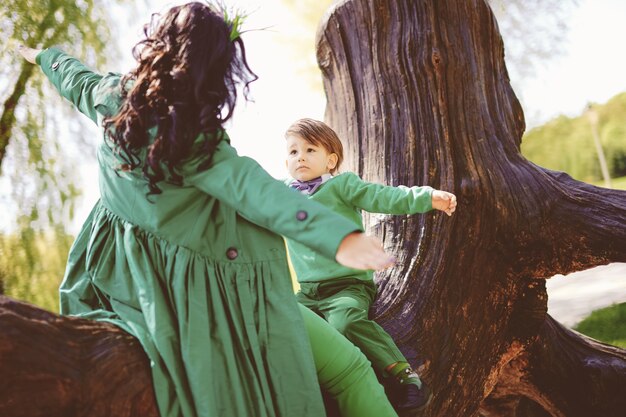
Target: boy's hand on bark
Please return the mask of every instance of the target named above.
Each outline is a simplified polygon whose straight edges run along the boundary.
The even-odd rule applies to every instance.
[[[451,193],[439,190],[434,190],[432,196],[432,207],[437,210],[444,211],[449,217],[455,212],[457,204],[456,196]]]

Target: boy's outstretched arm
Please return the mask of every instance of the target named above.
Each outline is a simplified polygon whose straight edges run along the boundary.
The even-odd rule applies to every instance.
[[[421,187],[417,186],[410,187],[402,186],[387,186],[364,181],[355,174],[349,172],[341,175],[346,175],[346,180],[341,191],[341,197],[344,201],[368,212],[400,215],[405,214],[425,213],[433,209],[441,210],[450,215],[456,210],[456,197],[452,194],[444,191],[436,190],[428,186]]]

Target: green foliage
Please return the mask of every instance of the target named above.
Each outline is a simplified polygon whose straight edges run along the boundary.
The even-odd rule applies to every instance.
[[[0,99],[3,105],[0,109],[0,180],[12,193],[8,196],[17,210],[4,212],[13,217],[32,218],[34,227],[43,228],[69,223],[75,200],[78,195],[75,166],[82,160],[93,156],[93,128],[61,99],[36,66],[27,62],[14,52],[18,44],[39,48],[58,46],[77,56],[93,67],[104,64],[113,53],[108,44],[111,5],[122,1],[85,0],[78,2],[67,0],[42,0],[34,1],[2,2],[0,6],[0,81]]]
[[[120,15],[134,9],[136,3],[125,0],[25,0],[0,2],[0,189],[2,193],[0,197],[0,247],[0,290],[10,296],[28,301],[53,311],[58,311],[58,286],[63,275],[68,249],[73,239],[64,231],[72,219],[76,199],[79,195],[77,166],[93,159],[97,129],[61,99],[36,66],[27,62],[15,52],[17,45],[22,44],[35,48],[57,46],[78,57],[89,66],[96,69],[117,55],[115,43],[110,42],[111,22],[120,24]],[[120,4],[132,5],[121,11]]]
[[[596,182],[602,179],[600,168],[592,134],[592,128],[588,117],[584,114],[578,117],[572,118],[564,116],[556,118],[542,126],[532,129],[524,135],[521,149],[523,154],[526,158],[543,167],[558,171],[564,171],[576,179],[587,182]],[[611,177],[621,177],[626,175],[626,93],[621,93],[603,105],[594,105],[599,117],[598,131]]]
[[[36,231],[31,228],[22,228],[20,234],[0,235],[0,292],[13,298],[23,300],[54,312],[58,312],[59,301],[58,296],[58,288],[64,273],[68,252],[74,237],[63,232],[60,228],[46,232]]]
[[[578,324],[575,328],[577,331],[595,339],[619,347],[626,348],[626,302],[619,304],[615,304],[609,307],[593,311],[590,315]]]

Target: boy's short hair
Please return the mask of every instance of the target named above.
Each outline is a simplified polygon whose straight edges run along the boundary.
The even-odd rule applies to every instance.
[[[337,164],[330,172],[334,174],[338,169],[343,161],[343,146],[335,131],[323,122],[308,118],[304,118],[296,121],[286,131],[285,136],[295,135],[300,137],[313,145],[323,147],[326,151],[337,155]]]

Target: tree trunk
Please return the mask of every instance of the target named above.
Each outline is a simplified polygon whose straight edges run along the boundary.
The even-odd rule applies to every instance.
[[[366,180],[394,185],[428,185],[457,194],[459,207],[451,219],[441,213],[411,216],[367,216],[368,229],[383,238],[387,249],[399,258],[396,267],[378,275],[379,297],[372,314],[390,333],[436,394],[425,416],[622,416],[626,407],[626,351],[598,343],[561,327],[547,313],[546,278],[611,262],[626,260],[626,193],[578,183],[565,174],[538,167],[520,155],[520,143],[525,127],[522,109],[510,85],[504,61],[504,49],[495,19],[485,0],[352,0],[339,2],[326,16],[318,33],[317,53],[328,101],[325,118],[344,141],[347,153],[345,169],[357,172]]]
[[[27,304],[18,302],[0,295],[0,410],[0,416],[23,417],[158,417],[148,359],[138,341],[114,325],[88,320],[58,316]]]

